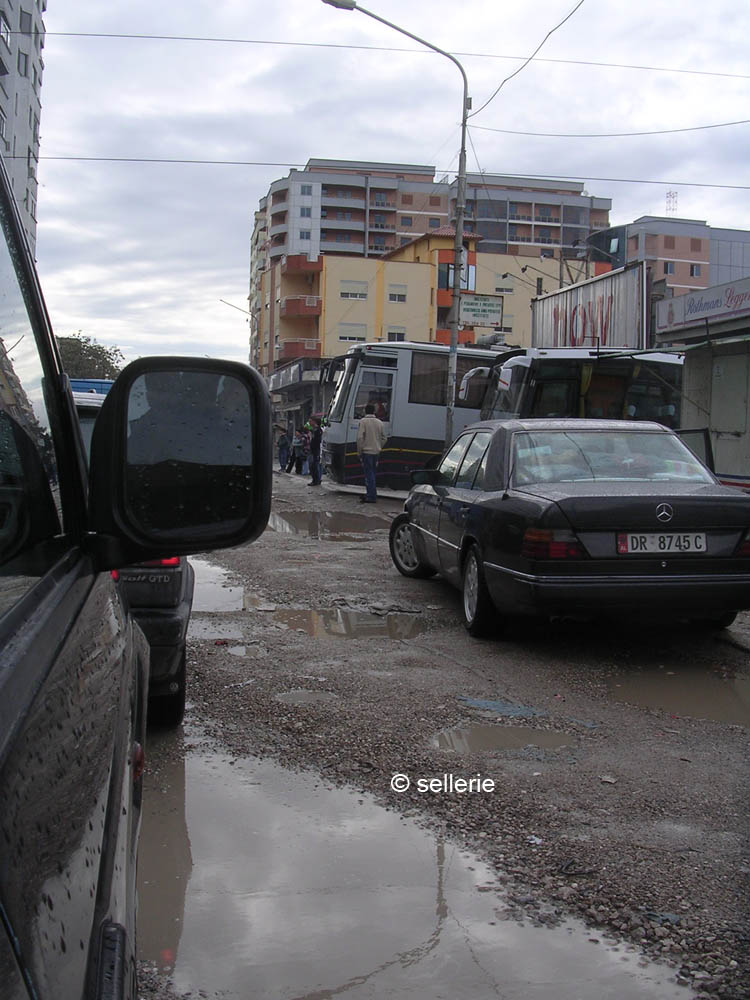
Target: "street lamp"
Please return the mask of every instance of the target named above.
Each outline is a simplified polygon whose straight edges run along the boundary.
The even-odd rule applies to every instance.
[[[468,112],[471,108],[466,74],[461,64],[453,55],[418,36],[357,4],[356,0],[321,0],[326,4],[342,10],[356,10],[370,17],[449,59],[460,71],[463,82],[463,91],[461,125],[461,141],[457,179],[456,218],[454,246],[453,296],[449,322],[450,338],[447,383],[445,442],[446,448],[453,440],[453,424],[456,392],[459,307],[463,253],[463,232],[466,198],[466,144]]]

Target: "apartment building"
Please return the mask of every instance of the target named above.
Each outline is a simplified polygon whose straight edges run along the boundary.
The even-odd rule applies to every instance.
[[[457,184],[446,177],[436,180],[434,166],[311,159],[303,170],[292,170],[286,177],[273,182],[254,216],[249,299],[251,318],[250,361],[267,373],[291,361],[297,348],[301,357],[309,356],[303,340],[286,334],[283,328],[265,344],[264,314],[272,307],[267,299],[273,279],[268,274],[279,261],[301,255],[312,261],[333,255],[346,260],[393,258],[394,253],[421,236],[454,224]],[[535,258],[563,278],[563,262],[577,259],[578,245],[609,224],[610,199],[591,197],[581,184],[484,174],[467,175],[465,233],[479,237],[473,252],[479,255],[505,255],[511,258]],[[444,329],[447,319],[436,316],[433,330]],[[327,357],[325,344],[318,343],[319,357]],[[519,274],[518,285],[527,279],[532,288],[537,284]]]
[[[0,0],[0,148],[32,250],[36,244],[37,171],[39,152],[41,105],[40,96],[44,66],[42,55],[44,46],[45,32],[42,16],[48,6],[45,0]]]
[[[652,280],[662,282],[672,295],[680,295],[695,289],[701,289],[738,280],[750,276],[750,231],[715,229],[703,221],[666,217],[644,216],[627,225],[608,228],[591,236],[588,242],[594,257],[601,253],[617,267],[635,261],[645,261],[651,273]]]

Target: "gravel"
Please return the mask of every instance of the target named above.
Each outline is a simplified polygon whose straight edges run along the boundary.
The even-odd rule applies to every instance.
[[[227,583],[244,588],[247,610],[218,614],[194,611],[196,626],[211,619],[219,637],[190,640],[188,652],[190,714],[210,738],[239,756],[271,756],[289,767],[312,770],[333,782],[373,793],[388,807],[440,829],[493,865],[505,893],[505,917],[553,926],[569,914],[583,918],[599,936],[637,943],[645,956],[668,963],[698,998],[750,999],[750,921],[748,917],[748,713],[736,720],[720,699],[747,682],[750,615],[720,635],[693,630],[568,623],[526,626],[484,643],[467,637],[460,623],[459,594],[441,580],[408,580],[395,573],[388,554],[387,529],[401,502],[384,498],[366,512],[383,520],[366,533],[337,532],[337,515],[363,512],[354,496],[306,488],[306,478],[275,474],[274,511],[281,520],[254,545],[205,557],[228,570]],[[679,672],[688,669],[710,679],[718,703],[690,713],[618,697],[619,686],[653,676],[669,691],[680,685]],[[391,776],[439,776],[492,778],[493,794],[421,794],[414,786],[400,795],[390,789]],[[447,752],[436,748],[435,735],[451,726],[497,726],[498,748]],[[153,968],[141,967],[140,996],[171,1000],[170,986]],[[302,689],[336,696],[299,706],[278,700],[279,694]],[[531,730],[528,745],[512,748],[499,730],[523,726]],[[532,741],[539,730],[560,735],[565,745],[544,749]],[[302,512],[308,515],[307,532],[283,531],[285,517],[299,527]],[[419,634],[395,639],[406,625]],[[241,636],[221,639],[221,628]]]

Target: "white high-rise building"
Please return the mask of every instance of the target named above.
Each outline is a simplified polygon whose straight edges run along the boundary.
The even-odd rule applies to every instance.
[[[39,132],[41,112],[40,97],[44,65],[42,55],[44,46],[45,30],[42,16],[47,6],[47,0],[0,0],[0,148],[32,250],[36,243],[37,172],[39,153]]]

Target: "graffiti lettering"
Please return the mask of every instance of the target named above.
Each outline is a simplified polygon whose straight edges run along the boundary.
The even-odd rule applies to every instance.
[[[553,309],[554,347],[579,347],[598,344],[602,347],[606,346],[611,332],[613,295],[601,296],[584,304],[577,304],[570,310],[556,306]]]

